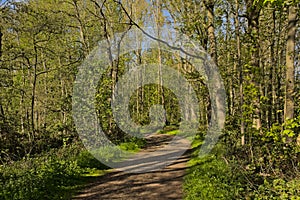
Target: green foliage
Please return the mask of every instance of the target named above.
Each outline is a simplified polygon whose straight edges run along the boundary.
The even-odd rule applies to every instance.
[[[82,151],[81,151],[76,159],[77,163],[79,167],[85,169],[85,168],[98,169],[108,169],[108,167],[103,164],[94,157],[91,153],[86,150]]]
[[[203,138],[197,136],[192,146],[194,150],[192,158],[189,162],[191,167],[186,175],[184,186],[186,193],[186,199],[295,199],[299,199],[300,193],[299,189],[300,185],[298,169],[300,165],[299,158],[299,146],[296,145],[296,139],[299,132],[299,117],[289,120],[281,125],[274,123],[269,132],[263,135],[258,131],[253,129],[247,134],[252,134],[253,143],[242,146],[238,143],[233,143],[227,147],[224,145],[229,145],[229,142],[240,140],[240,139],[232,126],[227,126],[225,135],[214,149],[210,156],[202,158],[197,158],[197,154]]]
[[[23,171],[19,171],[21,167],[17,165],[13,167],[1,169],[2,179],[3,181],[1,187],[2,192],[0,193],[1,198],[6,199],[60,199],[62,195],[60,191],[65,187],[69,185],[72,181],[71,180],[77,179],[81,173],[80,169],[75,161],[62,161],[51,158],[42,164],[34,160],[30,165],[33,167],[30,169],[28,168]]]
[[[282,124],[276,123],[273,124],[269,131],[265,130],[261,131],[254,129],[248,129],[247,135],[251,135],[251,141],[247,138],[249,142],[242,147],[239,142],[239,135],[234,130],[230,131],[227,126],[225,141],[227,145],[229,141],[237,141],[230,146],[231,147],[226,149],[224,156],[227,158],[231,168],[239,179],[236,179],[233,184],[236,185],[241,185],[237,189],[237,194],[236,199],[246,197],[250,199],[298,199],[299,195],[299,174],[297,171],[300,165],[299,158],[299,148],[296,141],[299,131],[299,117],[289,120]]]
[[[75,141],[77,137],[72,118],[72,90],[77,68],[82,61],[104,36],[112,37],[115,33],[125,31],[129,21],[115,1],[104,1],[101,9],[105,16],[100,16],[95,1],[71,1],[29,0],[31,1],[7,1],[0,11],[1,44],[0,49],[0,159],[1,165],[0,199],[60,199],[68,196],[69,188],[76,187],[76,180],[81,181],[81,175],[100,174],[96,170],[108,168],[100,163],[88,152],[79,148],[70,148],[69,144]],[[215,19],[214,24],[208,24],[206,2],[169,0],[161,2],[161,8],[169,11],[172,24],[180,31],[199,41],[205,50],[210,51],[211,43],[207,29],[214,28],[217,51],[218,67],[224,79],[228,96],[228,113],[225,132],[224,143],[228,147],[223,153],[215,150],[214,155],[203,158],[193,158],[190,162],[191,168],[185,180],[186,199],[299,199],[299,150],[296,141],[300,131],[300,118],[297,112],[296,117],[283,123],[284,88],[288,82],[285,76],[285,52],[287,11],[284,7],[298,4],[300,0],[260,0],[238,1],[236,6],[234,1],[216,2],[212,9]],[[117,69],[109,67],[100,80],[98,90],[95,96],[95,106],[99,120],[108,138],[124,150],[136,152],[143,146],[145,141],[130,137],[117,127],[112,115],[111,102],[113,83],[112,71],[116,69],[117,79],[130,70],[134,63],[157,64],[159,55],[163,65],[171,66],[189,80],[198,97],[201,129],[205,130],[208,124],[211,107],[208,89],[203,78],[184,56],[155,50],[145,50],[141,42],[141,52],[131,52],[110,63]],[[176,134],[181,117],[179,101],[171,91],[156,84],[150,84],[136,90],[132,96],[128,105],[133,121],[143,126],[150,123],[149,110],[154,104],[163,104],[166,111],[167,126],[161,133]],[[129,13],[136,17],[138,11],[142,15],[138,23],[143,26],[149,12],[145,7],[138,9],[129,1],[125,7],[132,8]],[[108,159],[120,152],[108,148],[101,151]],[[259,131],[253,128],[253,120],[260,116],[262,127]],[[245,145],[241,146],[240,124],[244,122]],[[202,143],[203,135],[197,135],[192,147],[199,147]],[[295,94],[295,105],[299,107],[299,97]],[[296,46],[296,56],[300,47]],[[236,49],[240,46],[240,55]],[[296,36],[296,44],[300,40]]]
[[[208,200],[209,199],[235,199],[235,189],[234,184],[236,184],[234,175],[231,173],[229,165],[220,157],[210,155],[203,158],[193,157],[189,162],[190,167],[185,178],[184,185],[184,189],[186,193],[185,199],[191,200],[198,199]],[[193,153],[197,156],[197,150]]]
[[[36,158],[30,158],[1,166],[0,169],[1,180],[0,185],[0,199],[5,199],[9,200],[18,199],[22,200],[55,199],[69,199],[76,188],[78,189],[82,184],[86,183],[86,180],[82,178],[82,175],[88,173],[93,173],[94,170],[90,168],[107,169],[107,167],[102,165],[96,164],[97,162],[90,154],[75,145],[58,150],[56,153],[52,152]]]
[[[300,180],[298,179],[287,181],[283,179],[279,179],[269,180],[265,179],[263,184],[258,187],[258,190],[254,191],[253,196],[254,199],[263,200],[291,200],[299,200],[300,198],[299,193],[300,195]]]
[[[291,119],[286,120],[282,125],[278,124],[279,123],[274,123],[271,128],[269,132],[267,132],[266,137],[267,138],[273,140],[273,141],[278,143],[279,142],[286,143],[286,139],[288,138],[292,140],[295,143],[297,135],[300,130],[300,116],[297,116],[297,118]]]
[[[281,174],[288,174],[294,170],[293,165],[299,166],[299,158],[300,148],[297,144],[297,139],[300,128],[300,117],[298,117],[287,121],[281,125],[277,124],[273,124],[270,130],[264,135],[266,136],[261,137],[260,148],[257,155],[265,162],[257,162],[257,165],[263,168],[269,169],[273,169]]]
[[[129,139],[128,138],[127,142],[126,142],[119,144],[119,147],[123,150],[131,152],[136,152],[140,150],[146,143],[145,139],[142,139],[133,137]]]
[[[274,5],[281,6],[289,5],[298,3],[300,1],[298,0],[266,0],[262,1],[258,0],[255,0],[256,3],[263,3],[265,5],[269,4],[269,3]]]
[[[139,150],[139,146],[135,143],[133,142],[130,142],[126,143],[122,143],[118,146],[123,150],[133,152],[137,152]]]
[[[178,127],[177,125],[168,125],[170,126],[165,126],[163,129],[159,131],[159,134],[164,134],[175,135],[179,132]]]

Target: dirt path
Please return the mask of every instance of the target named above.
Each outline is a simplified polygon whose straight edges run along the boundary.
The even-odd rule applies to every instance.
[[[99,180],[87,186],[85,190],[82,191],[72,199],[76,200],[109,200],[113,199],[128,200],[158,200],[177,199],[175,200],[183,199],[183,191],[182,187],[183,177],[187,168],[186,163],[188,159],[188,154],[185,154],[178,159],[171,165],[161,170],[157,171],[142,173],[127,173],[116,170],[103,176],[99,177]],[[141,151],[146,154],[154,151],[160,147],[166,145],[173,137],[169,135],[156,135],[147,139],[147,148]]]

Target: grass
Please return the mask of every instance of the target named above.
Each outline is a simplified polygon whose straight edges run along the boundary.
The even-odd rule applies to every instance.
[[[183,132],[179,130],[179,126],[173,125],[169,125],[171,126],[167,126],[162,130],[160,131],[156,134],[160,134],[175,135],[182,136],[182,137],[187,139],[191,141],[189,142],[192,142],[192,145],[195,145],[194,142],[202,143],[202,140],[199,140],[199,135],[195,135],[195,133],[189,133]]]
[[[110,171],[110,168],[101,163],[95,158],[80,144],[74,144],[60,149],[53,149],[50,151],[35,157],[29,157],[22,160],[0,166],[0,199],[9,200],[19,199],[28,200],[42,199],[44,200],[69,199],[79,190],[91,182]],[[130,152],[138,152],[145,144],[145,140],[134,138],[118,145],[121,149]],[[112,153],[108,151],[107,154]]]
[[[164,134],[171,135],[175,135],[179,133],[179,130],[171,130],[173,131],[169,131]]]
[[[179,127],[175,125],[169,125],[171,126],[167,126],[163,128],[165,129],[158,131],[158,134],[177,134],[179,130],[178,131]]]
[[[110,172],[109,168],[101,163],[96,159],[86,150],[81,146],[76,144],[57,150],[53,150],[37,157],[33,158],[27,158],[23,160],[6,165],[0,166],[0,175],[1,179],[0,186],[0,199],[7,199],[11,200],[16,199],[28,200],[43,199],[70,199],[78,191],[85,187],[89,183],[93,182],[106,173]],[[204,158],[198,158],[198,148],[202,143],[201,137],[196,136],[192,144],[193,149],[192,158],[188,164],[190,168],[184,180],[184,189],[186,194],[186,199],[231,199],[236,191],[232,187],[232,174],[228,165],[220,158],[222,146],[215,148],[213,154]],[[131,152],[138,152],[145,144],[145,140],[134,138],[118,145],[123,150]],[[176,127],[166,127],[161,133],[171,135],[175,135],[179,133]]]
[[[119,147],[123,150],[125,151],[134,152],[132,153],[140,151],[140,149],[144,147],[146,143],[146,140],[138,138],[132,138],[126,142],[119,144]]]
[[[188,163],[189,168],[187,174],[184,178],[184,182],[185,200],[195,200],[199,199],[204,200],[219,199],[230,200],[234,199],[235,193],[235,187],[232,187],[233,179],[233,175],[229,166],[222,157],[222,153],[223,147],[219,143],[212,151],[212,153],[204,157],[198,158],[199,151],[199,147],[203,144],[203,138],[199,134],[194,137],[188,137],[186,138],[193,141],[191,145],[192,151],[191,158]],[[175,135],[180,134],[177,127],[168,127],[159,133],[171,135]]]
[[[2,165],[0,167],[0,175],[1,179],[0,186],[0,199],[5,199],[9,200],[18,199],[26,200],[45,199],[70,199],[74,193],[96,177],[100,176],[107,172],[108,167],[105,166],[91,156],[88,152],[78,145],[72,145],[55,151],[55,150],[33,158],[26,158],[22,160],[8,164]]]
[[[185,177],[184,178],[184,184],[185,200],[192,200],[199,199],[203,200],[220,199],[227,199],[229,200],[234,199],[234,191],[232,187],[232,176],[230,168],[221,156],[223,147],[219,144],[214,148],[210,154],[204,157],[198,157],[199,152],[199,148],[203,142],[202,138],[197,135],[192,143],[192,151],[191,158],[188,163],[189,168]]]
[[[242,199],[254,199],[261,200],[265,199],[267,200],[272,199],[276,200],[287,199],[300,200],[300,178],[295,178],[291,180],[285,180],[281,178],[265,178],[263,183],[260,183],[254,186],[249,185],[249,181],[254,181],[250,179],[255,177],[254,172],[249,172],[238,170],[242,168],[231,160],[227,161],[224,157],[224,151],[226,148],[220,143],[217,144],[210,154],[204,157],[198,158],[199,148],[202,143],[201,137],[196,137],[192,144],[193,150],[191,157],[188,163],[189,168],[185,177],[184,178],[184,184],[185,200],[194,200],[199,199],[204,200],[225,199],[223,200]]]

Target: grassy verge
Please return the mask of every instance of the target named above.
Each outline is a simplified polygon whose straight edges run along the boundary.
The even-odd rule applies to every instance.
[[[131,138],[131,139],[123,143],[119,144],[119,147],[123,150],[131,152],[138,152],[141,148],[145,146],[146,142],[144,139],[136,138]]]
[[[0,199],[33,199],[69,199],[75,191],[91,180],[91,177],[87,174],[103,173],[107,168],[92,157],[88,152],[77,145],[73,145],[58,150],[49,152],[34,158],[28,158],[12,163],[0,166],[0,174],[1,178],[0,189]]]
[[[193,143],[193,152],[190,161],[188,162],[189,168],[184,179],[184,183],[185,199],[190,200],[194,200],[199,199],[203,200],[222,199],[226,200],[239,199],[245,199],[270,200],[268,199],[280,200],[285,199],[300,200],[300,179],[296,178],[291,180],[285,180],[279,177],[264,177],[262,183],[255,180],[261,177],[253,172],[242,169],[243,168],[232,160],[227,160],[224,156],[224,151],[226,148],[220,144],[216,145],[211,154],[201,158],[198,157],[198,147],[202,143],[199,137]]]
[[[59,149],[53,150],[42,155],[32,158],[28,158],[15,162],[3,165],[0,166],[0,199],[10,200],[17,199],[27,200],[44,199],[42,200],[70,199],[75,192],[82,188],[88,183],[93,181],[98,177],[108,172],[109,168],[98,161],[86,150],[79,144],[75,144]],[[133,152],[137,151],[144,145],[144,141],[137,139],[133,139],[125,143],[120,144],[121,149]]]
[[[159,131],[158,130],[158,134],[163,134],[176,135],[179,131],[179,127],[174,125],[172,125],[164,127],[164,129]]]
[[[222,148],[221,146],[217,146],[210,155],[200,158],[198,156],[199,150],[199,146],[203,143],[199,137],[196,137],[192,144],[193,153],[192,153],[190,161],[188,163],[189,168],[186,175],[184,179],[184,183],[185,199],[192,200],[199,199],[203,200],[220,199],[233,199],[234,194],[234,190],[232,187],[232,174],[230,173],[230,169],[225,160],[221,158],[221,153],[219,152]]]

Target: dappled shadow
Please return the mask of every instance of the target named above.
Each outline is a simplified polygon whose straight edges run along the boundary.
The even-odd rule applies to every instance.
[[[182,199],[183,194],[182,187],[183,176],[185,175],[187,167],[186,163],[189,157],[189,151],[188,151],[166,168],[156,171],[141,173],[127,173],[116,170],[100,177],[97,180],[90,184],[83,190],[76,195],[73,199],[79,200],[82,199],[88,200],[105,199],[109,200],[112,199],[125,199],[129,200],[134,199],[152,199]],[[144,151],[146,152],[155,148],[154,145],[158,148],[172,139],[172,136],[161,135],[154,138],[155,141],[149,141],[147,147]],[[170,157],[172,157],[172,153],[170,153]],[[154,158],[151,162],[154,162]],[[157,159],[159,163],[159,159]]]

